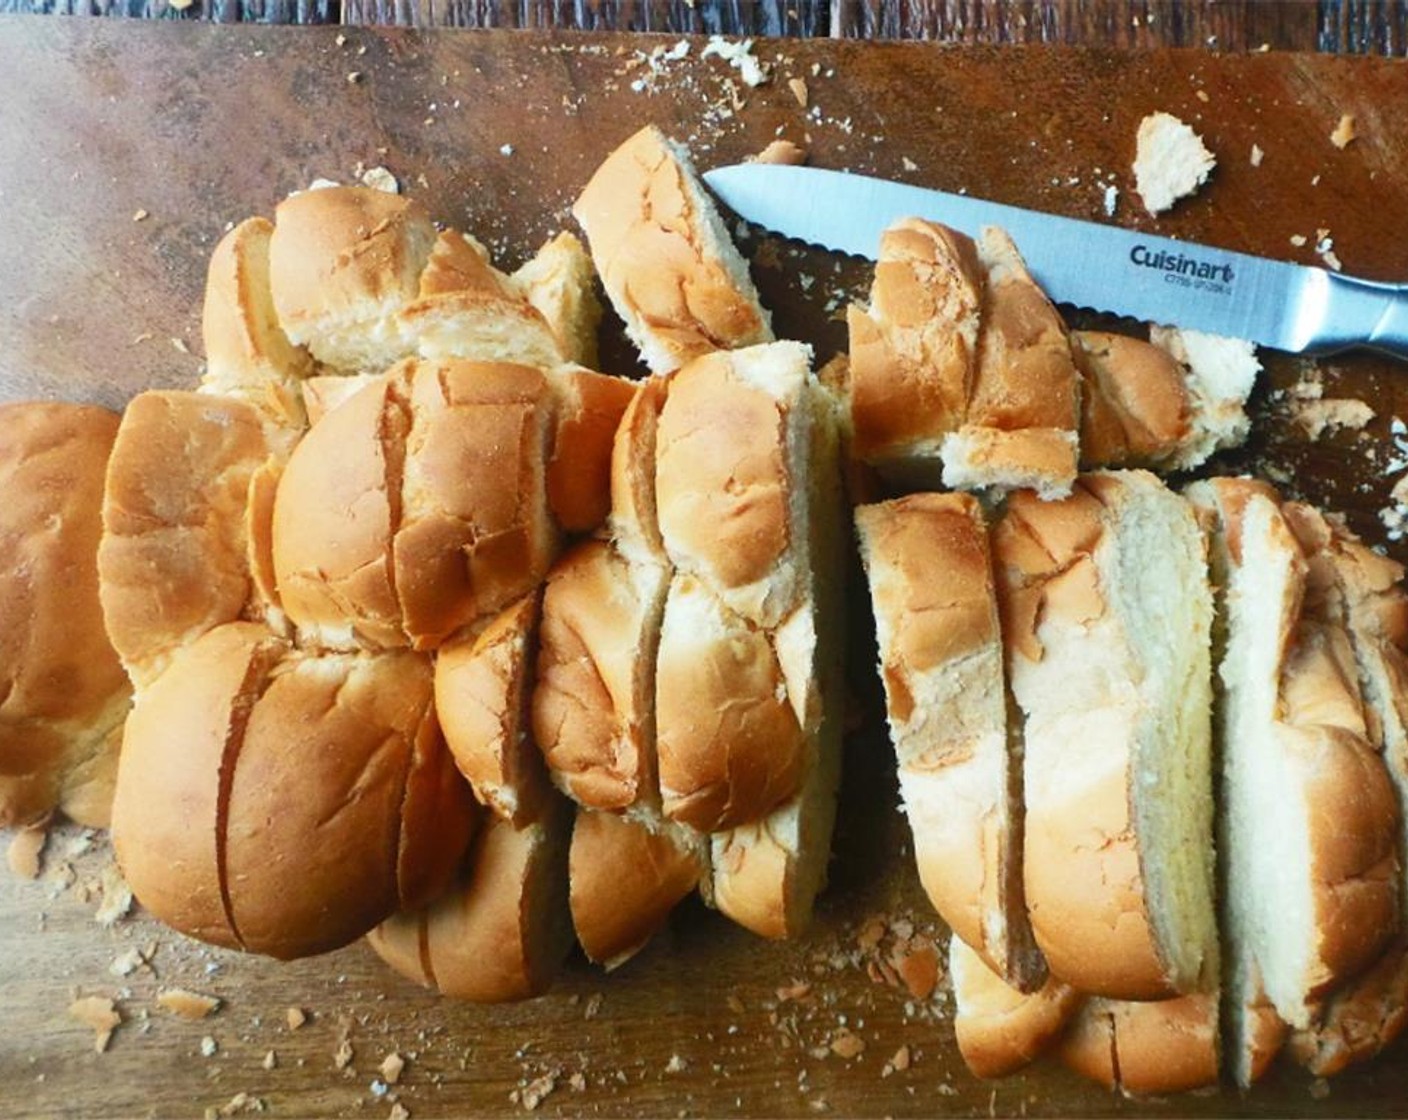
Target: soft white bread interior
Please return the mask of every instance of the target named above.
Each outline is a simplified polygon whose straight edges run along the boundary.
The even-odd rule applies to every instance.
[[[612,971],[636,954],[663,925],[673,907],[698,886],[707,869],[707,841],[697,833],[661,822],[655,826],[637,817],[579,808],[573,830],[569,864],[572,919],[577,938],[588,958]]]
[[[1392,935],[1398,920],[1398,807],[1382,760],[1369,742],[1349,636],[1335,618],[1323,577],[1312,578],[1304,553],[1270,489],[1244,480],[1219,479],[1195,484],[1187,490],[1212,526],[1214,563],[1224,594],[1225,651],[1221,660],[1222,844],[1226,862],[1225,927],[1233,991],[1247,990],[1245,975],[1254,967],[1277,1014],[1296,1027],[1308,1026],[1315,1000],[1372,962]],[[1241,1000],[1232,1002],[1229,1044],[1241,1051],[1248,1026],[1237,1018]]]
[[[581,804],[600,809],[625,810],[643,801],[658,805],[656,766],[655,656],[668,582],[668,571],[652,565],[629,563],[607,542],[592,539],[575,546],[548,572],[532,705],[534,735],[556,784]]]
[[[949,946],[949,971],[955,1000],[954,1027],[958,1049],[970,1071],[980,1078],[1002,1077],[1014,1072],[1044,1053],[1062,1034],[1086,997],[1069,986],[1048,976],[1037,990],[1024,993],[1009,985],[958,934],[952,934]]]
[[[1004,231],[991,227],[984,229],[977,244],[979,259],[986,273],[976,367],[963,425],[945,439],[941,447],[945,485],[954,488],[1031,488],[1050,499],[1069,493],[1076,474],[1080,383],[1061,316],[1031,276],[1015,244]]]
[[[763,818],[712,836],[712,902],[729,917],[763,937],[796,937],[810,925],[815,899],[826,882],[841,777],[843,670],[841,652],[845,647],[845,532],[840,521],[844,507],[839,468],[839,399],[809,376],[801,397],[801,410],[806,410],[804,470],[793,472],[794,500],[799,507],[790,524],[794,554],[804,555],[802,599],[792,614],[772,634],[787,697],[803,732],[800,786],[792,797]]]
[[[438,647],[434,668],[435,708],[451,755],[479,802],[519,828],[538,815],[549,790],[541,753],[533,740],[529,708],[540,601],[536,591],[500,612],[478,631],[457,636]]]
[[[105,827],[108,822],[122,725],[130,704],[131,686],[104,627],[97,568],[105,473],[120,419],[103,407],[34,401],[0,406],[0,492],[6,496],[0,511],[0,828],[31,824],[60,809],[83,826]]]
[[[406,652],[380,655],[297,655],[259,623],[232,623],[212,630],[180,651],[163,674],[139,693],[124,739],[113,811],[114,846],[124,874],[139,900],[169,926],[204,940],[284,958],[321,953],[352,941],[397,909],[422,905],[445,890],[470,836],[474,803],[441,738],[433,711],[430,667],[423,657]]]
[[[258,216],[238,224],[215,246],[208,268],[202,322],[207,367],[200,384],[204,392],[241,399],[255,406],[270,423],[300,429],[306,422],[301,399],[301,382],[312,372],[313,364],[307,351],[291,343],[281,326],[274,305],[270,276],[270,243],[274,228],[268,220]]]
[[[456,884],[441,900],[426,908],[395,915],[368,934],[369,944],[399,973],[446,996],[480,1002],[499,1002],[529,998],[543,993],[551,984],[572,945],[572,928],[568,909],[567,864],[571,814],[565,802],[555,797],[544,803],[540,816],[521,828],[492,816],[482,826],[469,851]]]
[[[1183,470],[1202,465],[1215,451],[1242,445],[1251,429],[1245,407],[1262,367],[1250,342],[1184,329],[1154,326],[1150,330],[1150,343],[1168,352],[1180,365],[1190,400],[1190,430],[1182,448],[1166,462],[1169,468]]]
[[[353,187],[333,187],[294,194],[278,205],[269,249],[270,277],[274,307],[289,341],[307,348],[319,362],[342,373],[380,372],[415,351],[399,319],[402,308],[418,297],[420,278],[436,242],[436,231],[425,208],[413,200],[375,190]]]
[[[969,495],[924,493],[855,509],[855,520],[870,589],[891,740],[898,758],[900,791],[911,828],[920,877],[931,902],[950,928],[1008,983],[1025,992],[1041,987],[1046,965],[1032,937],[1022,886],[1021,755],[1009,747],[1009,734],[1002,637],[985,520],[977,501]]]
[[[239,400],[199,393],[154,390],[135,397],[125,410],[108,465],[103,503],[103,534],[98,550],[100,593],[108,635],[138,688],[153,679],[174,653],[215,626],[255,613],[251,572],[248,506],[252,480],[273,455],[258,410]]]
[[[651,124],[630,137],[600,165],[573,206],[573,214],[586,233],[591,253],[610,301],[652,373],[670,372],[705,353],[769,341],[773,337],[767,312],[761,307],[745,261],[736,250],[711,199],[702,191],[686,152]]]
[[[1110,1088],[1132,1096],[1180,1093],[1218,1084],[1220,1064],[1219,1005],[1216,993],[1199,992],[1162,1000],[1130,1001],[1093,997],[1083,1003],[1059,1044],[1060,1058],[1071,1069]]]
[[[1210,634],[1212,607],[1201,532],[1188,504],[1145,471],[1084,475],[1068,500],[1047,503],[1025,490],[1012,495],[992,537],[1012,687],[1025,719],[1025,888],[1033,929],[1053,975],[1085,991],[1121,999],[1148,999],[1210,989],[1218,975],[1217,931],[1213,903]]]
[[[305,637],[329,648],[412,646],[431,649],[456,629],[521,597],[540,580],[557,548],[556,531],[547,509],[545,467],[552,403],[544,374],[526,366],[449,360],[436,363],[411,360],[371,383],[316,424],[294,450],[280,480],[273,518],[273,559],[284,609]]]
[[[579,240],[569,232],[562,232],[545,243],[534,256],[514,273],[512,278],[519,291],[542,316],[552,330],[563,361],[593,368],[598,366],[597,331],[604,311],[595,291],[595,272],[590,258]]]

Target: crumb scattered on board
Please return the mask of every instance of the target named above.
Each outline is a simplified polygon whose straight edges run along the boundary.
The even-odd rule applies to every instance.
[[[220,998],[206,995],[181,988],[163,989],[157,996],[158,1005],[182,1018],[193,1020],[204,1019],[219,1009],[222,1003]]]
[[[789,139],[775,139],[754,157],[754,161],[759,163],[789,165],[799,165],[805,163],[807,158],[807,152]]]
[[[1342,150],[1357,138],[1357,133],[1355,117],[1350,114],[1343,114],[1330,136],[1330,140],[1335,147]]]
[[[1204,144],[1202,139],[1189,125],[1167,112],[1155,112],[1141,120],[1137,135],[1137,149],[1133,168],[1136,179],[1136,189],[1149,213],[1156,215],[1171,208],[1178,200],[1192,195],[1206,181],[1216,164],[1215,158]]]
[[[14,833],[7,850],[8,865],[12,873],[19,877],[30,880],[38,879],[41,869],[41,857],[48,835],[47,827],[43,824],[24,828]]]
[[[68,1006],[68,1014],[82,1024],[94,1030],[94,1049],[100,1053],[106,1051],[115,1030],[123,1021],[122,1013],[112,999],[99,996],[87,996],[75,1000]]]

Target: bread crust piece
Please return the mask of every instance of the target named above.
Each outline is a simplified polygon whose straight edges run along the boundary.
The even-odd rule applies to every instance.
[[[870,462],[937,454],[940,438],[963,422],[975,375],[984,276],[973,241],[964,235],[939,224],[911,218],[898,221],[882,234],[868,308],[850,307],[848,314],[850,361],[850,417],[855,455]]]
[[[1024,877],[1033,930],[1053,975],[1083,990],[1116,998],[1150,999],[1207,986],[1218,973],[1212,894],[1209,631],[1212,613],[1201,536],[1188,506],[1151,475],[1136,471],[1085,475],[1069,499],[1046,504],[1029,492],[1014,493],[992,536],[1012,689],[1026,717]]]
[[[1189,436],[1191,404],[1179,363],[1164,350],[1140,339],[1101,331],[1073,331],[1070,346],[1081,377],[1080,451],[1082,466],[1158,465],[1177,452]]]
[[[570,899],[574,930],[588,958],[611,971],[636,955],[663,925],[676,904],[697,887],[707,868],[704,840],[699,835],[662,823],[654,828],[638,819],[612,813],[579,808],[573,831],[570,855]]]
[[[705,353],[769,341],[772,337],[768,316],[760,305],[746,265],[734,247],[709,197],[699,187],[685,152],[651,124],[630,137],[599,166],[572,209],[586,234],[594,261],[612,303],[651,372],[666,373]]]
[[[1021,874],[1020,756],[1010,757],[1003,650],[985,520],[976,500],[964,494],[920,494],[855,510],[875,618],[891,738],[899,761],[900,788],[913,833],[920,878],[940,917],[1008,983],[1025,992],[1041,987],[1046,966],[1034,942],[1026,913]]]
[[[154,678],[174,652],[217,625],[239,619],[251,607],[252,591],[246,516],[251,479],[272,455],[257,410],[242,402],[199,393],[156,391],[141,394],[127,405],[109,461],[103,503],[103,534],[98,551],[100,593],[107,632],[138,688]]]
[[[560,528],[569,533],[593,531],[605,521],[611,508],[611,466],[614,441],[620,421],[637,392],[637,383],[571,365],[553,370],[548,377],[554,400],[553,440],[546,467],[547,502]]]
[[[515,286],[550,325],[564,361],[592,368],[598,367],[597,333],[603,312],[595,287],[595,271],[582,243],[571,232],[562,232],[544,244],[534,256],[512,275]]]
[[[22,826],[42,819],[58,807],[85,826],[107,827],[121,730],[130,703],[131,686],[105,630],[99,596],[97,562],[105,472],[120,420],[113,412],[94,406],[34,402],[0,406],[0,491],[6,498],[0,513],[0,828]]]
[[[1195,993],[1163,1000],[1129,1001],[1092,997],[1083,1003],[1059,1045],[1059,1055],[1068,1068],[1130,1096],[1184,1092],[1217,1084],[1219,1073],[1218,997],[1213,993]]]
[[[1048,977],[1036,991],[1024,993],[1009,985],[956,933],[949,943],[949,965],[955,1000],[954,1029],[959,1051],[970,1071],[977,1077],[994,1078],[1013,1073],[1044,1053],[1062,1034],[1086,997],[1064,983]]]
[[[527,593],[546,569],[557,543],[546,507],[543,465],[549,410],[547,385],[540,371],[513,365],[459,361],[432,363],[411,360],[366,387],[319,422],[296,448],[281,479],[274,512],[274,560],[284,605],[290,618],[316,643],[333,648],[404,646],[432,648],[455,630]]]
[[[533,685],[533,662],[541,597],[536,591],[499,613],[477,634],[458,637],[440,647],[435,662],[435,706],[449,749],[461,774],[469,781],[477,799],[498,815],[520,827],[536,816],[549,791],[542,757],[532,737],[529,701]]]
[[[301,398],[301,381],[312,372],[312,360],[306,351],[292,344],[282,329],[274,305],[270,276],[270,243],[274,228],[265,218],[254,217],[239,224],[217,243],[208,267],[203,309],[202,328],[207,364],[201,383],[204,391],[247,401],[272,423],[298,430],[306,424]]]
[[[574,547],[550,571],[546,587],[532,706],[534,735],[556,784],[581,804],[598,809],[623,810],[642,802],[659,804],[655,752],[656,722],[656,655],[668,581],[665,569],[628,563],[608,542],[591,540]]]
[[[415,351],[399,320],[399,311],[419,296],[420,278],[437,240],[435,230],[425,209],[413,200],[362,187],[334,187],[297,193],[278,204],[270,247],[270,276],[274,305],[283,328],[292,343],[306,346],[321,363],[346,373],[379,372]]]
[[[450,892],[429,908],[395,915],[370,933],[368,940],[377,953],[402,975],[451,997],[480,1002],[500,1002],[530,998],[547,990],[572,945],[571,924],[567,898],[567,857],[570,810],[559,797],[545,803],[541,817],[520,829],[499,818],[491,818],[484,826],[464,862],[458,882]]]

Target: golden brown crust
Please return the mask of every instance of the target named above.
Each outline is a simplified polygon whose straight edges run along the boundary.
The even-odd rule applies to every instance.
[[[470,236],[456,230],[445,230],[438,234],[419,279],[417,296],[422,299],[464,291],[479,291],[507,297],[514,296],[510,280],[492,265],[486,248]]]
[[[1218,1006],[1217,995],[1198,993],[1169,999],[1143,1002],[1091,998],[1083,1004],[1059,1047],[1060,1057],[1069,1068],[1108,1087],[1132,1095],[1169,1094],[1215,1085],[1219,1075]]]
[[[680,153],[653,124],[639,131],[623,143],[598,167],[572,209],[587,235],[594,260],[610,298],[653,372],[668,372],[705,353],[768,341],[772,334],[742,262]]]
[[[551,327],[564,361],[592,368],[598,365],[597,333],[603,312],[595,287],[595,270],[581,242],[571,232],[562,232],[543,245],[535,256],[514,274],[513,280],[519,290]]]
[[[554,372],[550,380],[556,402],[552,450],[545,469],[548,504],[561,529],[570,533],[592,531],[605,521],[611,506],[612,450],[620,420],[637,393],[636,383],[580,367],[568,366]]]
[[[241,618],[250,602],[252,586],[245,529],[250,480],[271,454],[256,409],[240,401],[189,392],[146,392],[127,404],[109,462],[103,506],[103,535],[98,554],[101,598],[108,635],[137,684],[149,681],[171,654],[217,625]]]
[[[536,816],[548,791],[542,757],[532,737],[528,704],[532,689],[532,660],[538,620],[540,595],[533,593],[501,612],[478,635],[458,637],[441,646],[436,657],[434,682],[436,709],[452,756],[480,802],[519,827]]]
[[[950,940],[950,969],[956,1005],[954,1028],[958,1049],[970,1071],[977,1077],[994,1078],[1011,1074],[1041,1055],[1057,1040],[1086,998],[1068,985],[1049,977],[1036,992],[1024,993],[1004,982],[967,943],[955,935]]]
[[[6,496],[0,512],[0,828],[23,825],[45,817],[63,802],[83,825],[105,826],[112,788],[103,795],[102,774],[116,763],[107,738],[125,717],[131,687],[105,630],[99,595],[97,561],[106,466],[120,422],[115,414],[94,406],[35,402],[0,406],[0,492]]]
[[[1143,340],[1102,331],[1076,331],[1071,334],[1071,347],[1081,379],[1080,455],[1083,466],[1151,465],[1161,463],[1180,451],[1190,431],[1190,402],[1181,367],[1167,352]]]
[[[1332,995],[1317,1011],[1312,1026],[1291,1033],[1288,1046],[1291,1057],[1318,1077],[1333,1077],[1350,1066],[1375,1058],[1401,1034],[1408,1023],[1408,942],[1401,934],[1375,964]],[[1281,1023],[1281,1035],[1287,1032]]]
[[[317,424],[321,419],[369,384],[383,375],[377,374],[355,375],[320,375],[307,378],[301,384],[305,411],[310,426]]]
[[[658,519],[655,467],[659,416],[671,381],[666,378],[650,377],[639,384],[618,425],[612,448],[610,471],[611,506],[608,527],[609,536],[621,551],[633,560],[646,560],[663,565],[668,563]]]
[[[669,590],[661,632],[656,682],[657,744],[661,792],[667,817],[708,833],[755,821],[792,795],[801,781],[806,739],[788,697],[781,666],[766,632],[750,627],[691,576],[676,576]]]
[[[611,813],[583,809],[577,812],[570,851],[570,901],[576,935],[589,959],[612,970],[636,954],[665,922],[671,910],[698,885],[704,870],[702,845],[683,843],[680,831],[661,824],[654,829],[637,820]]]

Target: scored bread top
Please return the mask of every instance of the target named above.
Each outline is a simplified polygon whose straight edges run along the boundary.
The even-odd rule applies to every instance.
[[[712,201],[701,189],[685,152],[653,125],[640,130],[615,150],[597,169],[572,208],[587,237],[591,253],[610,299],[651,372],[666,373],[707,352],[762,343],[772,338],[768,316],[760,304],[746,264],[733,245]]]

